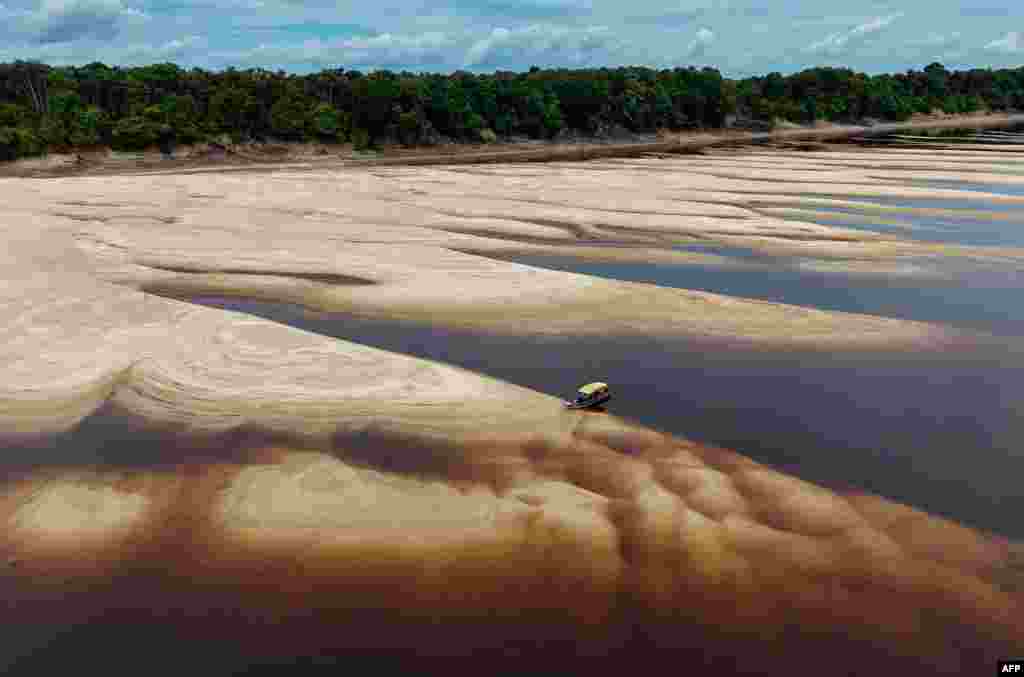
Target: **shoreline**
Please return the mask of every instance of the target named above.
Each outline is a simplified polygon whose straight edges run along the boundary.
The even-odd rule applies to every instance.
[[[185,440],[172,448],[187,459],[176,466],[149,469],[126,458],[105,468],[43,471],[0,484],[0,588],[7,602],[0,619],[17,629],[4,647],[17,653],[19,632],[49,631],[90,618],[91,609],[116,611],[82,625],[90,652],[118,643],[118,657],[131,656],[131,627],[159,625],[161,638],[246,642],[249,660],[367,649],[416,652],[430,658],[507,648],[509,641],[526,641],[518,659],[535,667],[590,654],[626,663],[686,644],[703,660],[737,652],[788,674],[805,674],[809,654],[840,651],[863,670],[898,663],[960,675],[998,655],[1012,655],[1022,644],[1020,546],[873,496],[834,492],[774,471],[734,452],[673,438],[590,413],[571,434],[402,435],[385,431],[334,437],[327,448],[292,449],[279,440],[244,434],[199,441],[197,460]],[[762,639],[766,623],[792,622],[804,630]],[[533,642],[560,636],[567,645],[543,648]],[[466,625],[456,639],[432,631]],[[218,446],[221,453],[203,461],[202,450]],[[253,635],[267,640],[252,649]],[[713,667],[695,674],[722,674]]]
[[[379,157],[356,157],[354,152],[342,150],[331,153],[331,145],[276,143],[266,144],[268,152],[260,151],[261,144],[246,143],[221,154],[221,160],[203,157],[203,150],[195,157],[166,157],[152,150],[120,153],[125,156],[143,156],[138,160],[125,162],[113,160],[118,154],[111,150],[84,149],[67,154],[53,153],[43,157],[0,163],[0,177],[51,178],[70,176],[172,172],[187,173],[211,171],[241,172],[277,168],[322,167],[332,162],[348,167],[421,166],[533,162],[582,161],[607,158],[625,158],[656,154],[674,155],[699,152],[703,150],[770,143],[817,143],[842,142],[857,138],[870,138],[903,132],[966,128],[973,129],[995,129],[1024,125],[1024,113],[953,116],[919,119],[898,123],[880,123],[869,126],[831,124],[760,132],[720,129],[695,132],[652,134],[650,140],[629,142],[582,138],[569,143],[547,141],[513,142],[500,141],[493,144],[453,144],[444,151],[425,146],[409,148],[391,147],[384,149]],[[79,165],[74,161],[79,151],[87,160]],[[998,147],[1010,151],[1024,149]]]
[[[550,270],[487,257],[526,248],[520,238],[535,238],[531,251],[686,263],[746,265],[716,254],[673,250],[677,243],[731,246],[834,262],[829,267],[927,276],[932,271],[914,268],[915,258],[939,263],[973,259],[1019,267],[1024,249],[968,247],[918,241],[761,215],[744,203],[741,191],[752,183],[693,172],[686,161],[660,160],[648,162],[641,188],[630,166],[606,167],[595,173],[589,165],[525,172],[522,166],[506,165],[475,172],[409,168],[377,175],[350,168],[318,174],[273,172],[251,176],[175,176],[69,177],[42,182],[0,179],[8,221],[32,226],[6,230],[8,340],[13,365],[24,365],[25,384],[8,386],[4,418],[37,417],[39,378],[31,364],[67,360],[70,366],[51,374],[77,378],[73,390],[92,402],[132,364],[152,392],[138,399],[148,406],[172,397],[174,416],[187,415],[185,384],[196,389],[195,407],[219,390],[167,366],[187,356],[160,336],[163,332],[196,342],[197,353],[226,350],[231,340],[216,338],[187,318],[201,310],[152,296],[147,290],[173,296],[224,295],[298,304],[318,310],[393,321],[408,320],[495,333],[580,336],[631,335],[747,342],[768,347],[852,351],[861,349],[938,351],[960,340],[962,333],[941,325],[832,311]],[[891,187],[879,180],[876,188],[861,186],[864,194],[955,196],[953,190]],[[776,172],[803,172],[807,160],[779,159]],[[71,420],[80,412],[77,395],[59,406]],[[835,170],[839,179],[851,182],[870,170]],[[803,192],[834,190],[833,183],[802,183]],[[622,250],[614,245],[629,238],[652,249]],[[298,340],[283,332],[260,351]],[[1024,196],[992,196],[1011,206],[1024,202]],[[234,320],[212,313],[228,335]],[[187,369],[199,375],[209,366],[195,359]],[[242,358],[213,353],[214,365]],[[335,358],[344,370],[346,346]],[[230,407],[212,418],[231,419]],[[40,347],[34,336],[48,337]]]
[[[514,237],[545,238],[559,248],[632,238],[669,249],[678,240],[771,241],[884,262],[923,252],[952,259],[974,252],[758,215],[737,195],[755,180],[708,178],[678,163],[637,177],[625,167],[500,166],[475,172],[416,168],[376,173],[355,166],[219,176],[74,176],[45,181],[1,180],[5,324],[0,331],[0,431],[21,435],[0,445],[11,458],[0,483],[0,621],[18,632],[52,634],[81,622],[90,651],[114,655],[139,669],[131,629],[158,626],[160,639],[238,642],[248,657],[344,654],[367,646],[434,656],[519,647],[525,665],[551,668],[550,660],[609,654],[624,667],[683,648],[706,669],[711,656],[795,675],[815,672],[838,655],[868,674],[904,661],[911,671],[961,675],[1024,649],[1022,545],[876,496],[815,485],[726,449],[647,429],[611,415],[565,410],[557,397],[474,371],[232,311],[163,298],[144,291],[229,292],[379,317],[429,320],[441,331],[466,324],[571,340],[627,329],[640,335],[749,341],[749,353],[827,346],[840,359],[871,347],[944,357],[939,349],[960,335],[946,327],[608,280],[486,259],[459,250],[499,251]],[[696,350],[697,363],[733,399],[723,367],[746,371],[743,361]],[[881,405],[899,424],[901,390],[869,377],[866,387],[887,388]],[[945,195],[942,190],[896,188],[889,195]],[[778,161],[777,172],[806,171],[796,160]]]

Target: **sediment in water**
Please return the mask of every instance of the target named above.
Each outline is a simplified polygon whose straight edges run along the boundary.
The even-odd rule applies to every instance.
[[[134,466],[128,457],[109,465],[20,478],[0,491],[5,625],[18,626],[4,658],[19,650],[18,635],[89,622],[88,630],[67,630],[55,648],[81,660],[112,652],[127,663],[152,646],[154,629],[179,648],[171,662],[203,659],[189,652],[190,642],[216,641],[238,666],[310,654],[343,658],[349,651],[434,658],[504,656],[517,668],[565,667],[587,655],[618,667],[652,655],[687,658],[696,674],[780,670],[805,675],[832,651],[848,652],[847,664],[863,670],[898,665],[956,675],[1019,649],[1024,638],[1019,619],[1019,576],[1008,544],[901,506],[866,496],[842,496],[782,475],[736,454],[631,427],[601,414],[588,414],[571,434],[485,435],[443,438],[376,431],[338,435],[324,446],[302,450],[256,442],[240,463],[237,455],[161,469]],[[19,658],[22,666],[46,664],[43,655]]]
[[[129,177],[0,183],[5,198],[0,303],[5,312],[0,423],[3,432],[36,437],[34,444],[7,444],[0,506],[4,624],[53,633],[88,621],[87,651],[131,652],[131,628],[154,622],[162,639],[216,637],[258,658],[367,649],[441,656],[513,649],[535,668],[581,653],[608,654],[627,667],[656,648],[701,665],[738,656],[799,674],[811,655],[890,666],[894,658],[954,674],[1019,652],[1022,640],[1015,548],[1002,541],[878,499],[844,496],[799,482],[731,453],[637,429],[613,418],[567,412],[550,396],[443,365],[324,337],[244,315],[162,299],[142,291],[236,294],[388,319],[409,318],[515,334],[595,335],[612,332],[736,341],[777,346],[943,348],[958,337],[941,327],[614,282],[484,259],[451,250],[505,246],[487,237],[449,231],[482,226],[517,236],[622,238],[622,217],[571,209],[530,220],[523,208],[466,199],[441,211],[421,203],[413,191],[507,190],[505,197],[550,200],[570,194],[605,212],[688,199],[690,212],[636,226],[638,239],[704,236],[714,244],[746,235],[772,242],[801,231],[827,251],[854,237],[868,259],[890,246],[882,239],[743,214],[743,200],[771,189],[732,178],[727,191],[712,178],[653,177],[638,196],[634,173],[610,166],[596,178],[577,166],[457,173],[280,172],[272,176]],[[152,435],[78,449],[76,435],[103,424],[88,415],[106,404]],[[68,448],[46,436],[71,429]],[[834,183],[803,184],[805,190],[833,190]],[[16,637],[3,647],[30,647]]]

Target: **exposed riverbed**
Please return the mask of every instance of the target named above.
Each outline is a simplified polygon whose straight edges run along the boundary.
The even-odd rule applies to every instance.
[[[351,169],[1,181],[5,317],[0,398],[0,595],[9,601],[0,667],[39,673],[108,654],[107,673],[125,674],[175,643],[164,668],[213,674],[319,654],[341,662],[356,649],[400,659],[478,650],[524,657],[522,673],[559,657],[577,669],[580,652],[629,665],[657,654],[718,673],[740,670],[737,657],[790,674],[840,654],[870,673],[899,659],[916,670],[960,675],[1024,648],[1021,608],[1021,509],[1024,318],[1020,312],[1020,166],[1011,152],[888,149],[876,151],[774,152],[524,166]],[[604,412],[567,412],[558,399],[594,379],[610,382],[615,396]],[[970,198],[947,181],[950,175],[973,181]]]
[[[599,379],[613,384],[615,397],[607,407],[611,412],[659,430],[731,448],[803,478],[839,488],[877,493],[1006,536],[1024,539],[1024,524],[1016,516],[1024,505],[1017,478],[1024,472],[1024,457],[1015,452],[1024,427],[1018,413],[1024,398],[1024,353],[1010,341],[965,338],[962,346],[939,353],[917,354],[905,351],[842,352],[784,350],[657,337],[541,337],[489,335],[406,323],[378,322],[310,313],[294,306],[246,300],[194,298],[196,303],[251,313],[299,328],[470,369],[546,393],[569,396],[581,383]]]

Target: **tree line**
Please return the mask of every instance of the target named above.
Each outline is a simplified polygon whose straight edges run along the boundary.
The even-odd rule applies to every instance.
[[[729,124],[769,125],[781,119],[803,124],[819,120],[854,123],[869,118],[890,121],[905,120],[915,113],[1024,109],[1024,68],[950,71],[936,62],[919,71],[873,76],[841,68],[813,68],[787,76],[777,73],[737,80],[726,78],[715,68],[652,69],[640,67],[585,69],[531,69],[527,72],[441,74],[333,69],[303,76],[259,69],[212,71],[166,63],[124,69],[95,62],[82,66],[53,67],[40,63],[20,61],[0,65],[0,160],[52,151],[103,145],[126,151],[219,139],[350,142],[359,150],[385,143],[428,144],[443,140],[489,142],[512,137],[553,138],[570,133],[599,136],[617,128],[639,133],[668,129],[720,128]]]

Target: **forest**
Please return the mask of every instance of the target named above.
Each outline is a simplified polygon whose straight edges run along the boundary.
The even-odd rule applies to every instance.
[[[743,79],[727,79],[717,69],[692,67],[657,70],[641,67],[586,69],[531,69],[527,72],[476,74],[463,71],[447,74],[332,69],[304,76],[260,69],[209,71],[167,63],[125,68],[95,62],[82,66],[52,66],[34,62],[0,63],[0,159],[8,160],[47,152],[105,146],[128,151],[158,146],[167,153],[177,145],[229,138],[233,142],[270,140],[350,143],[359,151],[387,144],[428,145],[447,141],[485,143],[515,138],[556,139],[573,134],[598,138],[621,129],[634,133],[733,126],[764,129],[783,121],[803,124],[821,120],[836,122],[901,121],[917,113],[1024,110],[1024,68],[949,71],[940,63],[898,74],[869,75],[842,68],[813,68],[789,75],[777,73]]]

